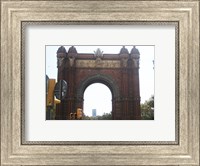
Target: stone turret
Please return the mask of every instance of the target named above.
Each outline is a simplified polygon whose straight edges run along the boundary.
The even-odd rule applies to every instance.
[[[66,50],[64,46],[60,46],[57,51],[57,55],[59,53],[66,53]]]
[[[57,67],[60,67],[62,64],[67,55],[67,52],[64,46],[62,46],[58,48],[57,53]]]
[[[70,66],[72,67],[74,65],[75,59],[76,58],[78,53],[77,52],[76,48],[73,46],[71,46],[68,51],[68,53],[67,57],[69,58]]]
[[[68,56],[71,57],[76,56],[77,55],[77,51],[75,47],[73,46],[71,46],[68,51]]]
[[[120,51],[119,56],[121,59],[121,66],[123,67],[127,67],[127,63],[129,56],[129,52],[127,48],[124,47],[126,46],[123,46]]]
[[[134,67],[139,68],[139,65],[140,55],[139,51],[134,45],[131,51],[130,56],[134,63]]]
[[[129,58],[129,52],[127,48],[124,47],[126,46],[123,46],[120,51],[119,56],[122,58]]]
[[[131,58],[138,59],[140,58],[140,54],[138,50],[134,45],[133,47],[130,54],[131,56]]]

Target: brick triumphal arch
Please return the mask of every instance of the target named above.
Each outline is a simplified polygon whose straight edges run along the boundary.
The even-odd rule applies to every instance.
[[[83,98],[85,89],[90,85],[94,83],[102,83],[106,85],[110,90],[112,94],[112,116],[113,120],[126,120],[141,119],[140,106],[139,76],[139,62],[140,54],[137,48],[134,45],[130,53],[124,46],[119,50],[119,54],[104,54],[98,47],[94,54],[84,53],[78,53],[74,46],[70,47],[68,51],[66,51],[65,47],[61,46],[57,51],[57,57],[58,77],[58,81],[63,79],[68,83],[68,87],[67,94],[64,100],[60,101],[62,102],[56,106],[56,119],[69,119],[70,112],[75,112],[77,108],[83,108],[84,98]]]

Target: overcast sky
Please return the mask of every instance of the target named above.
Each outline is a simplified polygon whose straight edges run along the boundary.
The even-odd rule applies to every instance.
[[[141,103],[143,103],[147,100],[153,95],[154,95],[154,63],[153,65],[154,57],[154,46],[136,46],[140,53],[140,67],[139,71],[140,85],[140,89]],[[103,84],[98,83],[94,83],[89,86],[85,91],[84,96],[84,107],[83,109],[85,114],[91,116],[92,114],[92,109],[96,109],[97,111],[97,115],[102,115],[103,113],[107,113],[111,112],[112,108],[112,106],[111,99],[112,101],[111,93],[109,88]],[[57,79],[57,62],[56,53],[57,51],[60,46],[46,46],[46,74],[51,78]],[[77,50],[78,53],[94,53],[94,50],[95,52],[97,48],[100,48],[103,53],[110,53],[117,54],[119,53],[122,46],[75,46]],[[129,51],[130,52],[133,47],[134,46],[125,46]],[[70,46],[63,46],[65,47],[68,52]]]

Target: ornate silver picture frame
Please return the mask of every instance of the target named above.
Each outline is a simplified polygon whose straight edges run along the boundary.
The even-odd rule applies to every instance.
[[[1,1],[1,165],[199,165],[199,2],[194,0],[188,1],[24,1]],[[173,23],[176,27],[176,62],[177,66],[176,71],[176,111],[176,140],[173,142],[151,142],[119,141],[115,142],[109,141],[105,142],[97,141],[90,142],[76,141],[58,141],[38,141],[34,142],[25,140],[25,103],[26,105],[24,74],[25,70],[24,51],[26,44],[24,41],[23,31],[24,25],[28,23],[33,24],[38,22],[41,24],[55,24],[64,23],[81,25],[90,23],[109,24],[120,24],[127,23],[132,24],[136,22],[143,24],[163,24]]]

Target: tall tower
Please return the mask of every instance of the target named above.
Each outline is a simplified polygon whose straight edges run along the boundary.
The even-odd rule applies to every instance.
[[[140,94],[139,71],[139,66],[140,54],[138,50],[134,45],[130,53],[130,58],[131,60],[130,65],[131,71],[130,69],[130,74],[129,74],[131,79],[129,80],[130,84],[129,87],[131,87],[130,96],[131,99],[133,99],[133,102],[129,103],[133,109],[133,119],[137,120],[141,119],[140,101]]]
[[[96,117],[97,116],[96,113],[96,109],[92,109],[92,117]]]
[[[138,50],[134,45],[133,48],[132,47],[130,54],[128,50],[128,49],[123,46],[121,50],[120,51],[119,56],[121,60],[121,107],[122,112],[119,113],[122,115],[116,115],[119,116],[124,117],[124,119],[134,120],[141,119],[140,110],[140,99],[139,80],[139,64],[140,54]]]
[[[58,71],[57,78],[58,82],[60,80],[65,80],[65,76],[64,74],[65,70],[65,66],[67,54],[67,52],[65,48],[66,47],[61,46],[57,51],[57,67]],[[66,112],[62,110],[65,110],[65,102],[61,101],[61,103],[56,105],[56,117],[54,117],[58,120],[60,120],[65,119],[66,113]]]

